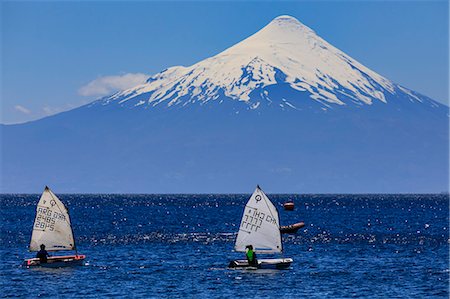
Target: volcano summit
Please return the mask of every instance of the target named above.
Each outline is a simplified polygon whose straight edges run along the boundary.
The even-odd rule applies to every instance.
[[[241,108],[255,109],[262,105],[270,106],[277,102],[277,107],[294,109],[302,107],[319,107],[326,111],[334,106],[353,105],[370,105],[376,102],[387,103],[387,99],[397,96],[404,97],[413,102],[426,102],[430,107],[439,105],[432,101],[392,82],[369,69],[325,41],[296,19],[289,16],[279,16],[257,33],[217,55],[189,67],[172,67],[149,78],[145,84],[118,93],[97,102],[103,105],[111,103],[129,107],[184,106],[222,101],[226,98],[244,103]],[[286,87],[297,93],[295,97],[289,101],[276,96],[272,99],[269,90],[273,89],[274,85]],[[304,98],[308,96],[308,100],[298,100]]]
[[[439,192],[448,190],[448,107],[387,79],[366,67],[322,39],[312,30],[291,16],[280,16],[253,35],[220,53],[188,67],[174,66],[154,75],[143,84],[97,100],[85,106],[36,121],[18,125],[2,125],[3,143],[2,192],[34,192],[47,183],[65,192],[147,192],[151,193],[244,192],[257,183],[264,184],[271,192]]]

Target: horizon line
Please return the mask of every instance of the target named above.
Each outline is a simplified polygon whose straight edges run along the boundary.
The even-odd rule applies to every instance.
[[[265,192],[266,194],[277,195],[450,195],[450,191],[441,191],[443,192],[424,193],[420,193],[406,192],[402,193],[398,192],[394,193],[308,193],[277,193]],[[252,192],[244,193],[122,193],[118,192],[108,193],[76,193],[58,192],[55,194],[66,195],[245,195],[252,194]],[[42,193],[0,193],[0,196],[7,195],[39,195]]]

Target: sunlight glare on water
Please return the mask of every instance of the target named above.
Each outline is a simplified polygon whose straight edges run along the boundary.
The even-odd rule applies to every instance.
[[[87,255],[87,265],[82,267],[58,269],[27,269],[20,267],[22,260],[33,255],[27,251],[38,195],[1,195],[1,251],[0,284],[2,297],[100,297],[174,297],[209,298],[238,297],[297,298],[301,297],[320,298],[364,297],[377,298],[393,297],[448,298],[449,268],[448,195],[268,195],[279,209],[282,226],[302,221],[307,225],[295,235],[283,235],[284,256],[295,259],[291,269],[282,271],[274,270],[243,271],[226,269],[231,259],[243,258],[243,254],[233,252],[234,241],[245,203],[250,195],[60,195],[61,199],[69,208],[79,252]],[[290,199],[295,200],[296,208],[293,212],[283,211],[281,204]]]

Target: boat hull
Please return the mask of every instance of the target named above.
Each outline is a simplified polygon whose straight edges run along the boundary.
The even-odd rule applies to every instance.
[[[235,260],[230,262],[229,267],[229,268],[240,269],[288,269],[293,261],[293,259],[289,258],[281,258],[277,259],[258,259],[258,267],[253,266],[255,265],[250,265],[247,260]]]
[[[69,255],[67,256],[53,256],[48,258],[47,263],[41,263],[39,258],[24,259],[23,266],[28,267],[34,267],[55,268],[79,266],[84,265],[85,255]]]

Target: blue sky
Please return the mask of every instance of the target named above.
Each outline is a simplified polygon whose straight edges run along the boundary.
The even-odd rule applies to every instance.
[[[2,123],[15,123],[36,119],[84,104],[124,86],[142,81],[145,77],[174,65],[190,65],[220,52],[257,31],[278,15],[287,14],[292,15],[314,30],[323,38],[373,70],[394,81],[443,103],[448,103],[448,33],[448,1],[402,1],[394,2],[382,1],[250,2],[200,2],[121,2],[117,1],[87,2],[26,2],[2,1],[1,6],[2,59],[1,88]]]

